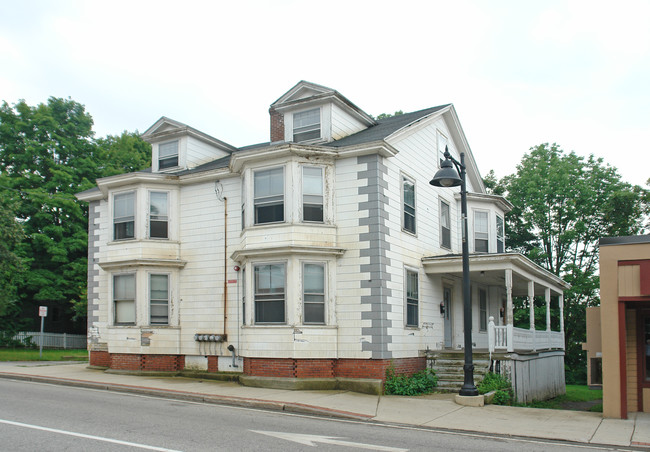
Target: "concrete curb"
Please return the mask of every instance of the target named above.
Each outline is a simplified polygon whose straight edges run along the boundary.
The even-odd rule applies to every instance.
[[[249,408],[259,408],[268,410],[281,411],[296,413],[357,420],[370,420],[373,416],[298,403],[293,403],[247,398],[188,392],[166,389],[160,389],[111,383],[102,383],[53,377],[44,377],[25,374],[11,373],[0,373],[0,378],[12,380],[17,380],[101,390],[130,394],[139,394],[171,399],[216,404]]]

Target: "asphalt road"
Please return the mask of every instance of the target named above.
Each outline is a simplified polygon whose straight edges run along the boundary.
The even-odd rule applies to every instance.
[[[390,426],[368,422],[340,420],[270,411],[223,406],[95,390],[2,379],[0,383],[0,451],[117,451],[140,450],[177,451],[293,451],[305,450],[336,451],[372,450],[379,451],[534,451],[566,451],[605,450],[582,445],[437,431],[410,427]]]

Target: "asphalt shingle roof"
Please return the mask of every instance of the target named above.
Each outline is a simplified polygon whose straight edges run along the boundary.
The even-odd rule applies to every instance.
[[[378,120],[378,124],[370,127],[364,130],[336,141],[325,144],[325,146],[334,147],[341,147],[361,144],[381,140],[387,137],[398,130],[419,119],[449,106],[451,104],[447,104],[417,111]]]

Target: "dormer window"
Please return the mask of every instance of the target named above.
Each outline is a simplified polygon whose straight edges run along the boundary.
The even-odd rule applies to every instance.
[[[179,144],[178,140],[159,144],[158,161],[158,167],[160,170],[164,169],[178,166],[179,158],[178,147],[179,149]]]
[[[320,108],[317,108],[299,112],[293,114],[293,142],[299,142],[317,139],[321,137],[321,129]]]

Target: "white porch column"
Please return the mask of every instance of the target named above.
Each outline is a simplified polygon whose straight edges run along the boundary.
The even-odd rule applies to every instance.
[[[563,293],[559,295],[559,303],[560,323],[560,330],[563,334],[564,332],[564,315],[563,317],[564,300]]]
[[[512,325],[514,322],[513,308],[512,291],[512,269],[505,269],[505,280],[507,301],[506,305],[505,322],[506,325]]]
[[[546,287],[545,290],[546,312],[546,330],[550,332],[551,330],[551,315],[550,311],[551,293],[550,288]]]
[[[534,282],[529,280],[528,285],[528,297],[529,303],[530,331],[532,336],[532,340],[533,344],[532,345],[533,351],[536,351],[537,347],[536,348],[535,325],[534,300]]]
[[[529,280],[528,285],[528,290],[529,312],[529,320],[530,330],[533,331],[535,330],[535,325],[534,302],[534,282]]]

